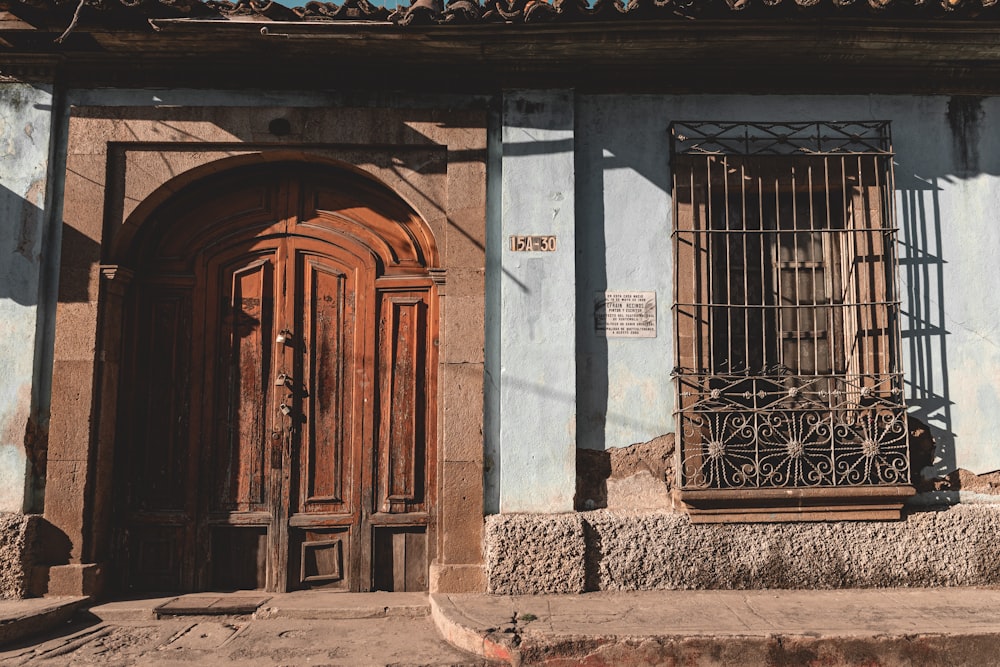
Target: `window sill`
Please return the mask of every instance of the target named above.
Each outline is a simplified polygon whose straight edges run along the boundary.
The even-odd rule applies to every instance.
[[[901,518],[905,499],[915,494],[915,489],[908,485],[893,486],[841,487],[779,489],[732,489],[674,490],[675,505],[690,515],[692,523],[728,523],[865,520],[897,520]]]

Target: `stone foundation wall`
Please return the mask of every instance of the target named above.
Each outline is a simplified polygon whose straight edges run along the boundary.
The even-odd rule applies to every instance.
[[[31,535],[33,528],[33,516],[16,513],[0,513],[0,599],[13,599],[22,598],[27,595],[28,575],[30,571],[29,550],[28,546],[31,542]]]
[[[1000,583],[1000,507],[993,505],[960,505],[911,513],[904,521],[755,524],[716,524],[692,525],[686,515],[667,512],[630,512],[606,510],[558,515],[514,514],[487,516],[485,549],[488,591],[495,594],[570,593],[591,590],[719,589],[894,587],[993,585]]]

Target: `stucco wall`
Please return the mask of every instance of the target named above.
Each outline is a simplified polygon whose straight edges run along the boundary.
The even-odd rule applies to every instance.
[[[554,512],[572,510],[574,491],[574,465],[577,436],[575,336],[577,312],[573,296],[576,290],[574,230],[574,98],[571,91],[524,91],[505,95],[503,106],[501,200],[500,274],[490,277],[499,283],[499,319],[491,316],[490,323],[500,328],[498,355],[487,354],[487,359],[500,367],[486,369],[493,378],[499,376],[499,430],[500,466],[491,471],[499,512],[533,511]],[[511,235],[554,235],[558,241],[555,252],[512,251],[508,246]]]
[[[576,158],[578,278],[578,445],[589,448],[624,447],[673,430],[671,322],[670,180],[667,126],[673,120],[732,120],[736,121],[889,119],[892,123],[900,248],[903,355],[907,401],[914,416],[930,425],[938,446],[937,474],[959,467],[979,473],[1000,469],[1000,318],[1000,272],[993,269],[1000,250],[1000,231],[995,212],[1000,209],[1000,135],[993,130],[1000,119],[1000,99],[887,96],[576,96]],[[657,290],[658,338],[603,340],[594,335],[592,290]]]
[[[671,193],[668,126],[672,120],[784,121],[789,120],[890,120],[893,136],[902,311],[902,360],[909,412],[930,427],[937,449],[929,479],[962,467],[978,474],[1000,469],[1000,318],[1000,272],[992,269],[1000,251],[1000,229],[993,212],[1000,209],[1000,134],[991,130],[1000,118],[1000,99],[935,96],[855,96],[577,95],[561,99],[558,92],[504,91],[501,232],[490,237],[492,243],[506,244],[510,233],[558,233],[560,247],[576,249],[574,275],[559,257],[525,256],[502,248],[487,283],[498,280],[504,298],[487,302],[487,321],[502,332],[487,352],[487,377],[502,377],[488,422],[499,427],[488,433],[487,508],[492,511],[560,511],[551,491],[566,486],[573,471],[560,464],[574,429],[577,447],[600,450],[647,442],[674,430],[672,322]],[[594,332],[594,295],[602,290],[654,291],[658,297],[656,338],[606,338]],[[576,227],[565,225],[566,202],[554,203],[553,195],[568,196],[563,182],[571,173]],[[572,123],[572,132],[553,130],[554,109],[559,106]],[[565,331],[570,317],[560,300],[575,299],[575,337]]]
[[[18,83],[0,83],[0,223],[3,231],[0,235],[0,512],[19,512],[32,502],[26,487],[29,455],[39,433],[38,406],[36,331],[38,327],[39,301],[43,240],[45,235],[52,96],[48,88]]]
[[[1000,527],[1000,508],[988,505],[960,505],[944,510],[915,512],[899,523],[866,521],[762,524],[692,524],[686,515],[667,512],[617,512],[606,510],[573,514],[509,514],[488,517],[486,529],[486,565],[489,591],[500,595],[551,592],[567,593],[595,590],[819,588],[947,586],[979,586],[1000,584],[1000,561],[996,557],[996,535]]]

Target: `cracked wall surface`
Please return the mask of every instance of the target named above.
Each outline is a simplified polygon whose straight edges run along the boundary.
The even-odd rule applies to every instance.
[[[604,451],[579,448],[576,452],[576,493],[574,506],[576,510],[611,509],[667,509],[672,506],[670,494],[674,479],[674,434],[668,433],[649,441],[619,448],[610,448]]]
[[[718,524],[692,525],[685,514],[662,512],[628,512],[609,510],[557,515],[499,515],[486,518],[487,589],[494,594],[569,593],[587,590],[726,589],[810,588],[827,589],[861,587],[980,586],[1000,584],[1000,559],[996,559],[996,536],[1000,531],[1000,508],[989,505],[960,505],[913,513],[898,523],[869,521],[760,524]]]

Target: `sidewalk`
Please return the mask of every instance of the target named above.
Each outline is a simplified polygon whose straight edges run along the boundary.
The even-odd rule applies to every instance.
[[[423,665],[436,655],[446,664],[474,664],[431,644],[419,650],[414,642],[424,635],[433,642],[431,622],[452,645],[486,659],[517,665],[571,666],[690,665],[852,665],[917,666],[1000,665],[1000,590],[969,588],[800,591],[705,591],[605,592],[574,595],[505,596],[396,593],[349,594],[312,591],[278,594],[249,591],[116,601],[90,606],[89,615],[104,624],[138,624],[147,629],[164,625],[161,634],[170,635],[167,625],[184,621],[173,613],[195,614],[188,622],[207,629],[223,622],[227,613],[254,625],[239,637],[247,641],[272,629],[285,638],[296,626],[313,633],[310,641],[302,634],[303,650],[319,637],[338,643],[336,627],[355,628],[355,655],[360,655],[365,636],[411,644],[408,655]],[[35,633],[61,614],[60,624],[86,599],[44,599],[0,602],[0,641],[11,642],[18,627]],[[159,646],[155,655],[164,656],[160,640],[150,635],[150,647]],[[259,639],[260,645],[277,645],[274,640]],[[219,645],[236,646],[230,638]],[[205,659],[218,653],[204,652]]]
[[[44,632],[68,621],[88,601],[88,597],[50,597],[19,600],[0,600],[0,646],[18,641],[28,636]]]
[[[494,663],[450,645],[438,634],[430,617],[430,601],[425,593],[387,593],[351,594],[317,591],[274,594],[257,591],[137,598],[94,605],[78,616],[78,621],[0,648],[0,665],[7,667],[65,667],[69,665],[101,665],[157,667],[304,667],[310,665],[334,667],[492,667]]]
[[[529,596],[431,595],[433,619],[446,639],[463,649],[513,664],[557,666],[702,665],[910,665],[915,666],[1000,665],[1000,590],[963,588],[959,589],[890,589],[806,591],[672,591]]]

